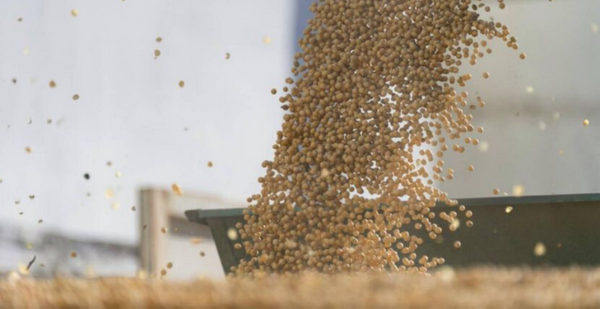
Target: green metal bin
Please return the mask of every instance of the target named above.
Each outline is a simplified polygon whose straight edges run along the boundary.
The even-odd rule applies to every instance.
[[[498,266],[568,266],[572,265],[591,266],[600,264],[600,194],[579,194],[575,195],[561,195],[459,199],[459,204],[474,212],[472,228],[464,227],[464,221],[456,232],[444,231],[441,241],[426,241],[419,249],[422,255],[444,257],[447,265],[458,267],[488,264]],[[209,226],[212,232],[223,267],[227,273],[245,257],[245,250],[234,250],[234,244],[242,240],[230,241],[226,231],[243,221],[242,208],[237,209],[205,210],[189,210],[184,213],[190,221]],[[539,241],[546,247],[546,253],[541,256],[534,255],[534,248]],[[431,209],[435,212],[450,211],[451,206],[439,205]],[[459,239],[463,245],[460,249],[455,249],[452,244]],[[506,212],[506,206],[513,206],[510,213]]]

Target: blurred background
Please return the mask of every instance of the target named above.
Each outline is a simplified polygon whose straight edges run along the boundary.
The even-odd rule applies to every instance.
[[[201,276],[220,277],[224,276],[208,229],[187,224],[182,214],[185,209],[245,207],[245,198],[260,191],[256,179],[264,173],[260,162],[273,157],[272,146],[284,115],[270,89],[282,87],[289,73],[299,37],[309,18],[309,0],[213,0],[191,1],[129,0],[89,1],[10,0],[0,2],[0,274],[15,271],[27,276],[26,265],[36,256],[29,275],[50,276],[59,274],[83,276],[151,275],[173,263],[168,279],[183,279]],[[444,158],[454,168],[456,180],[436,184],[455,198],[492,196],[492,188],[499,188],[502,195],[540,195],[600,192],[600,86],[600,2],[595,0],[552,1],[542,0],[513,0],[504,11],[497,8],[497,1],[490,1],[492,18],[508,25],[519,41],[520,51],[511,50],[501,42],[492,42],[493,54],[463,69],[474,76],[467,89],[473,101],[480,94],[487,106],[474,112],[474,125],[486,128],[478,147],[471,147],[463,154]],[[176,184],[184,191],[182,197],[171,193],[171,184]],[[475,172],[466,172],[469,164],[475,165]],[[525,61],[518,59],[521,52],[528,54]],[[485,80],[481,77],[485,70],[492,76]]]

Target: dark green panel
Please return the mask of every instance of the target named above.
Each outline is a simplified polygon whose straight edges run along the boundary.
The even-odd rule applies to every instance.
[[[581,265],[600,265],[600,235],[597,231],[600,219],[600,194],[584,194],[580,195],[502,197],[471,199],[459,199],[460,204],[466,205],[474,214],[473,219],[474,225],[471,229],[466,227],[464,217],[461,216],[461,226],[455,233],[447,230],[443,233],[443,241],[428,241],[420,247],[419,252],[431,256],[445,257],[448,266],[466,266],[489,264],[510,266],[521,265],[549,265],[558,266]],[[246,256],[243,250],[235,250],[231,241],[227,236],[227,228],[235,226],[235,223],[243,221],[242,209],[228,209],[224,210],[195,210],[186,212],[188,220],[202,224],[207,224],[211,227],[224,268],[228,272],[230,267]],[[534,248],[537,242],[543,242],[547,250],[546,254],[539,257],[534,255]],[[449,211],[457,208],[440,205],[434,208],[434,212]],[[459,239],[463,246],[459,249],[455,249],[452,244]],[[509,205],[514,208],[508,215],[505,210]],[[413,229],[410,233],[420,233]]]
[[[225,217],[221,218],[216,217],[206,219],[206,223],[211,229],[212,233],[222,265],[225,273],[229,273],[232,266],[236,266],[240,262],[236,258],[233,251],[233,245],[227,235],[227,227],[225,223]]]

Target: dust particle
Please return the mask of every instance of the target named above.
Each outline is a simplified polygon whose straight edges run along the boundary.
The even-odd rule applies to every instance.
[[[177,195],[182,195],[183,193],[183,192],[179,185],[175,183],[174,182],[171,186],[172,192],[176,194]]]
[[[542,256],[546,254],[546,247],[543,242],[537,242],[534,248],[534,252],[535,256],[539,256],[538,257]]]
[[[514,185],[512,189],[512,194],[515,196],[519,197],[523,195],[524,193],[524,187],[522,185],[518,184],[516,185]]]
[[[234,241],[238,239],[238,233],[235,228],[229,228],[227,232],[227,235],[230,240]]]

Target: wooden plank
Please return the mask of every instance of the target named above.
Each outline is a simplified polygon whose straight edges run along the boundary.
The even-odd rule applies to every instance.
[[[160,272],[161,265],[164,265],[168,262],[164,259],[164,255],[166,248],[166,238],[161,232],[161,227],[169,227],[168,214],[168,206],[170,201],[168,192],[160,190],[145,189],[140,191],[140,228],[141,232],[140,241],[141,267],[149,274],[156,274]],[[145,230],[142,226],[146,226]]]

